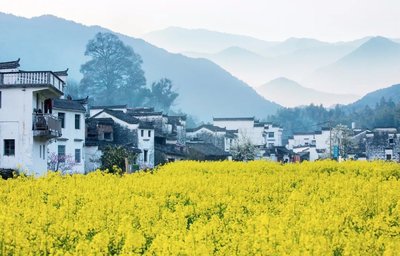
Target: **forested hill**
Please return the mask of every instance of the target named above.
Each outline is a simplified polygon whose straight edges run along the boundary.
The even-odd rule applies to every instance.
[[[397,85],[392,85],[391,87],[385,88],[369,93],[363,97],[359,100],[353,103],[348,105],[348,108],[353,109],[361,109],[367,106],[372,107],[373,107],[378,103],[380,102],[383,97],[387,100],[392,100],[396,103],[400,102],[400,84],[395,84]],[[400,74],[399,76],[399,81],[400,79]]]
[[[162,49],[156,47],[142,40],[123,35],[118,35],[122,40],[133,48],[143,59],[143,67],[148,85],[164,77],[171,79],[179,95],[177,99],[175,108],[195,116],[201,120],[209,120],[214,116],[256,116],[260,118],[264,118],[271,114],[275,113],[280,106],[263,98],[245,83],[239,80],[220,67],[208,60],[191,58],[178,54],[172,54]],[[86,44],[97,32],[109,32],[109,30],[96,26],[87,26],[52,16],[44,16],[28,19],[6,14],[0,13],[0,61],[7,61],[21,58],[21,65],[24,70],[62,70],[69,68],[70,78],[77,80],[82,79],[79,70],[81,65],[87,61],[84,54]]]
[[[319,129],[324,126],[328,126],[328,121],[331,121],[331,125],[344,124],[350,126],[353,121],[360,128],[372,129],[378,127],[389,127],[400,128],[400,85],[393,85],[393,86],[373,92],[368,94],[360,100],[352,104],[344,106],[337,106],[332,109],[327,109],[322,106],[310,105],[305,107],[289,108],[284,108],[278,111],[276,115],[269,116],[268,120],[282,125],[284,127],[285,137],[290,136],[296,132],[311,132]]]

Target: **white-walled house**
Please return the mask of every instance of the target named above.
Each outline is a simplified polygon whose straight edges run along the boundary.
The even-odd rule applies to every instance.
[[[307,152],[311,153],[309,158],[311,162],[318,159],[328,158],[330,154],[330,136],[331,132],[329,128],[323,128],[319,131],[311,132],[304,132],[296,133],[291,137],[289,138],[287,148],[294,151],[296,153],[303,152]]]
[[[44,174],[47,170],[47,147],[50,140],[61,137],[61,123],[57,118],[52,115],[52,100],[62,96],[65,82],[52,71],[19,71],[19,60],[15,61],[0,63],[0,147],[1,151],[0,158],[0,168],[24,171],[38,175]]]
[[[198,127],[186,130],[186,137],[188,141],[193,141],[200,140],[206,143],[210,143],[226,152],[230,152],[231,148],[237,140],[238,134],[238,130],[228,130],[225,128],[218,127],[213,125],[206,124]]]
[[[58,117],[61,122],[62,136],[51,140],[48,146],[49,158],[49,169],[57,169],[72,173],[85,173],[84,156],[85,124],[86,100],[58,99],[53,99],[53,115]]]
[[[288,141],[288,148],[291,149],[301,146],[310,146],[312,145],[316,147],[316,149],[329,151],[330,135],[330,129],[328,128],[322,128],[322,130],[320,131],[311,132],[295,133],[294,134]]]
[[[244,138],[248,138],[252,144],[261,148],[267,147],[282,146],[282,137],[283,129],[280,127],[273,124],[269,123],[260,122],[253,117],[231,117],[225,118],[213,118],[213,125],[218,127],[225,128],[229,130],[238,130],[238,140],[240,141]]]
[[[112,120],[112,123],[130,132],[124,136],[129,136],[133,138],[118,138],[114,135],[112,140],[110,140],[111,144],[125,145],[131,143],[133,148],[138,149],[139,155],[138,153],[137,164],[143,168],[153,168],[155,163],[154,159],[155,155],[154,140],[155,132],[152,123],[142,121],[122,110],[112,110],[105,107],[105,108],[93,116],[89,119],[107,119]],[[101,155],[101,149],[97,144],[91,143],[85,146],[85,153],[86,161],[85,166],[93,166],[92,162],[98,161]],[[104,141],[104,138],[97,138],[97,140]],[[115,138],[120,140],[116,142]]]

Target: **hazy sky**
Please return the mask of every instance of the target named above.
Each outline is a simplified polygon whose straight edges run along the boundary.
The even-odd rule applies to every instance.
[[[189,28],[203,28],[225,32],[248,35],[267,40],[281,40],[290,37],[311,37],[328,41],[348,40],[371,35],[380,35],[389,37],[400,38],[400,0],[237,0],[76,0],[0,0],[0,11],[26,17],[38,16],[44,14],[51,14],[79,22],[88,25],[100,25],[129,35],[138,36],[147,32],[173,26]]]

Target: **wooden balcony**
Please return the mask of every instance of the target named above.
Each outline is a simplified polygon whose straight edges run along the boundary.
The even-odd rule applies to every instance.
[[[65,83],[56,75],[50,71],[19,71],[17,72],[10,72],[0,73],[0,86],[14,86],[18,85],[29,86],[50,86],[55,88],[62,93]]]
[[[47,139],[57,138],[62,136],[62,134],[61,121],[59,120],[55,117],[51,115],[47,114],[33,114],[33,136],[42,138]]]

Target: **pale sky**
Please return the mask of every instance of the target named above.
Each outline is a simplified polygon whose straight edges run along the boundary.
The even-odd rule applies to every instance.
[[[366,36],[380,35],[393,38],[400,38],[400,0],[237,0],[76,0],[0,0],[0,12],[11,13],[19,16],[28,17],[50,14],[88,25],[98,25],[129,35],[138,37],[143,34],[151,31],[173,26],[188,28],[202,28],[230,33],[248,35],[267,40],[281,40],[291,37],[308,37],[328,41],[352,40]]]

